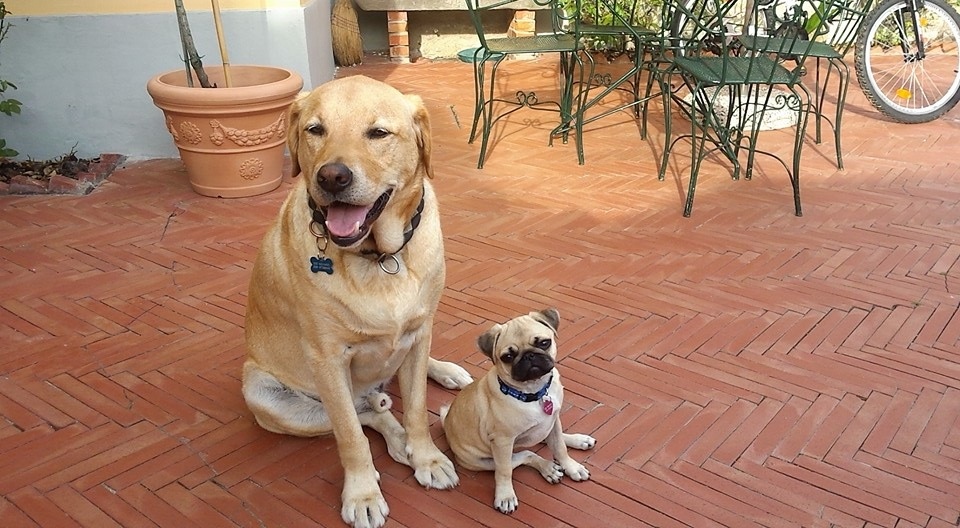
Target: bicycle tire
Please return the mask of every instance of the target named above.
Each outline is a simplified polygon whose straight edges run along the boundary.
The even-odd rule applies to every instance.
[[[950,111],[960,100],[960,14],[943,0],[923,0],[923,7],[919,15],[921,35],[925,43],[925,56],[920,58],[917,54],[914,23],[908,10],[909,0],[884,0],[866,15],[858,35],[855,50],[855,68],[860,85],[869,102],[879,111],[895,121],[912,124],[932,121]],[[908,14],[907,22],[898,24],[897,13]],[[901,49],[901,44],[907,44],[907,50]]]

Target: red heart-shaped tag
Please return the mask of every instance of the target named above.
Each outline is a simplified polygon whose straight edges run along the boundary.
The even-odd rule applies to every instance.
[[[548,397],[546,397],[541,400],[541,405],[544,412],[548,415],[552,415],[554,410],[554,406],[553,401]]]

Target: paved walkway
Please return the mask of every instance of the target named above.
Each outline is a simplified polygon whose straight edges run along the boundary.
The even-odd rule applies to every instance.
[[[846,171],[834,169],[832,145],[807,144],[802,181],[804,217],[794,217],[788,179],[778,164],[763,159],[753,181],[732,181],[721,164],[711,162],[700,182],[692,218],[681,217],[687,158],[680,154],[666,182],[657,181],[658,109],[647,141],[625,115],[598,121],[586,134],[587,165],[577,166],[573,144],[545,145],[552,123],[540,114],[517,112],[499,130],[485,170],[475,170],[477,147],[466,142],[472,105],[471,66],[452,62],[397,65],[372,62],[341,74],[365,73],[422,95],[432,112],[437,190],[441,199],[449,278],[435,327],[434,355],[459,362],[477,376],[490,367],[474,341],[490,324],[539,307],[554,306],[561,312],[560,363],[568,392],[562,417],[567,430],[596,436],[597,449],[573,454],[591,470],[590,482],[551,485],[526,468],[514,473],[521,508],[510,517],[493,510],[493,474],[460,471],[462,485],[454,491],[427,491],[370,436],[391,514],[388,526],[659,526],[948,527],[960,519],[960,161],[960,109],[928,125],[900,125],[883,120],[853,87],[845,130]],[[259,241],[290,185],[254,199],[217,200],[192,194],[177,159],[127,163],[89,196],[1,197],[0,202],[0,516],[4,527],[340,526],[341,471],[332,438],[300,439],[270,434],[255,425],[240,396],[239,370],[244,353],[242,325],[249,273]],[[510,64],[502,86],[507,92],[541,83],[547,96],[557,73],[544,62]],[[431,384],[428,397],[433,432],[441,448],[447,447],[435,413],[454,393]],[[775,149],[786,144],[777,131],[762,138]]]

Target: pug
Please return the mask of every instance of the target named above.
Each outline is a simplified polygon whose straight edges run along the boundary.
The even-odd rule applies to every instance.
[[[450,405],[440,409],[442,426],[457,462],[464,468],[475,471],[495,471],[495,490],[494,507],[504,513],[513,513],[519,504],[512,482],[512,470],[521,465],[533,466],[551,484],[559,483],[564,474],[577,482],[589,479],[589,470],[569,456],[567,447],[583,450],[594,448],[596,440],[589,435],[563,433],[559,414],[563,404],[563,388],[556,364],[559,314],[553,307],[517,317],[503,324],[496,324],[478,338],[478,347],[493,361],[493,368],[461,391]],[[556,460],[547,460],[529,450],[517,450],[545,442]]]

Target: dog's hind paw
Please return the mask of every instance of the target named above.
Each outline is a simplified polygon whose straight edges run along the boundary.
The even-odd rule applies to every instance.
[[[392,408],[392,400],[388,394],[381,392],[373,392],[366,397],[369,404],[375,412],[386,412]]]
[[[455,363],[442,361],[431,358],[429,363],[428,372],[428,377],[448,389],[460,389],[464,388],[471,383],[473,379],[469,372]]]
[[[541,474],[546,481],[552,484],[560,483],[564,475],[563,468],[557,463],[552,461],[544,460],[544,464],[538,468]]]
[[[567,447],[582,450],[589,450],[596,446],[596,439],[586,434],[564,434],[564,442]]]

